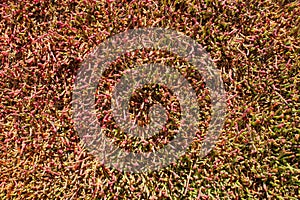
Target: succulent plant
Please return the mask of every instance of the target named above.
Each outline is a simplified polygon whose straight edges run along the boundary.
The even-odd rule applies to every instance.
[[[219,199],[223,198],[232,199],[248,198],[263,199],[300,199],[300,181],[300,147],[300,102],[299,98],[300,82],[300,3],[296,0],[265,0],[261,1],[231,0],[180,0],[170,1],[144,0],[138,1],[112,0],[62,0],[26,0],[22,1],[2,1],[0,5],[0,199]],[[108,108],[112,89],[121,72],[133,63],[145,63],[150,62],[165,63],[181,71],[194,86],[203,112],[195,138],[187,153],[176,162],[161,170],[137,174],[131,174],[107,167],[98,161],[81,143],[72,120],[72,87],[80,65],[90,52],[109,37],[128,30],[144,27],[161,27],[178,31],[194,39],[208,51],[216,66],[221,72],[227,95],[227,117],[217,144],[207,157],[201,158],[199,154],[201,144],[210,116],[210,98],[206,91],[200,74],[192,70],[188,63],[169,52],[146,50],[139,52],[131,52],[115,61],[99,81],[98,91],[95,96],[98,112],[99,121],[106,121],[107,135],[115,139],[117,144],[130,148],[134,146],[114,125],[111,118],[104,111]],[[169,90],[155,86],[155,90],[140,89],[132,98],[132,106],[140,106],[145,97],[154,98],[156,92],[159,97],[165,96],[167,102],[177,103]],[[140,141],[139,148],[146,148],[166,142],[162,137],[155,142]],[[175,105],[173,115],[175,123],[178,110]],[[146,121],[147,111],[142,110],[144,114]]]

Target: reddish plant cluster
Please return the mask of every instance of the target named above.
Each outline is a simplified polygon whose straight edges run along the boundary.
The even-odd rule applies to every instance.
[[[175,198],[196,199],[229,198],[237,199],[242,198],[299,199],[300,121],[299,115],[300,107],[299,95],[300,83],[299,57],[300,51],[300,3],[296,0],[266,0],[262,1],[230,0],[127,1],[123,0],[111,1],[84,0],[76,1],[70,0],[58,1],[27,0],[19,2],[2,1],[0,5],[0,198],[9,199],[96,199],[168,199]],[[129,29],[154,26],[177,30],[193,38],[209,52],[216,65],[221,71],[227,94],[228,115],[219,142],[211,153],[205,158],[198,157],[201,146],[201,133],[195,140],[186,154],[177,162],[160,171],[138,174],[123,173],[103,166],[82,146],[73,125],[71,107],[72,87],[76,73],[87,54],[108,37]]]

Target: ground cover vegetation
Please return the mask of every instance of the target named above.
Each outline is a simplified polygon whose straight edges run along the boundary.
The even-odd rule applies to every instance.
[[[37,0],[11,1],[0,1],[0,199],[222,199],[300,199],[300,179],[300,102],[299,98],[300,82],[300,2],[296,0],[166,0],[118,1],[77,0],[47,1]],[[127,30],[145,27],[161,27],[179,31],[192,38],[202,45],[211,56],[216,66],[221,72],[226,92],[227,113],[225,123],[215,148],[204,159],[198,156],[209,119],[209,94],[205,93],[201,76],[187,67],[182,72],[195,87],[203,113],[194,141],[187,152],[178,161],[161,170],[136,174],[125,173],[103,165],[83,147],[72,122],[72,89],[76,73],[85,57],[103,41],[109,37]],[[131,52],[115,61],[105,73],[103,80],[99,80],[96,102],[99,109],[99,121],[108,120],[102,112],[109,105],[110,95],[104,91],[110,91],[120,76],[120,72],[134,62],[145,63],[149,62],[166,63],[174,68],[189,65],[172,53],[146,49],[138,52]],[[166,102],[175,102],[174,122],[177,114],[176,101],[171,99],[171,90],[155,86],[138,91],[133,95],[131,113],[135,113],[134,106],[139,107],[145,96],[152,97],[148,105],[163,98],[155,93],[165,94]],[[133,144],[141,145],[147,150],[151,149],[154,143],[136,141],[126,143],[126,137],[108,126],[107,136],[117,138],[115,142],[124,148],[131,148]],[[158,137],[155,143],[164,144],[163,137]],[[142,121],[147,121],[147,115],[143,115]]]

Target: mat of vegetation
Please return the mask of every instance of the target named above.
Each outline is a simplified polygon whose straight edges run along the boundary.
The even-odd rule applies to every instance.
[[[0,199],[222,199],[300,199],[300,101],[299,97],[300,83],[300,2],[296,0],[159,0],[124,1],[70,0],[34,0],[14,1],[2,0],[0,4]],[[221,73],[227,94],[227,116],[221,135],[215,148],[204,158],[199,157],[201,135],[197,136],[189,150],[177,162],[159,171],[136,174],[126,173],[104,166],[92,155],[83,148],[72,121],[71,103],[72,89],[76,73],[85,57],[98,45],[109,37],[127,30],[141,27],[161,27],[179,31],[194,39],[208,51]],[[133,55],[140,59],[156,60],[173,55],[147,52]]]

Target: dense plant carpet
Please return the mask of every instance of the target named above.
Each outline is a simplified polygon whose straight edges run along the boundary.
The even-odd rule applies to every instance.
[[[296,0],[211,0],[111,1],[81,0],[45,1],[39,0],[9,1],[5,0],[0,2],[0,199],[222,199],[300,199],[300,101],[299,97],[300,83],[300,2]],[[204,158],[199,157],[201,134],[196,135],[193,144],[187,152],[178,162],[158,171],[136,174],[126,173],[104,166],[82,146],[73,124],[71,104],[72,89],[76,73],[84,59],[99,44],[109,37],[127,30],[141,27],[162,27],[179,31],[193,38],[209,52],[217,67],[221,72],[227,95],[227,116],[221,135],[215,148]],[[156,60],[173,55],[158,52],[151,54],[149,49],[144,52],[133,55],[142,59]],[[169,62],[177,62],[175,58]]]

